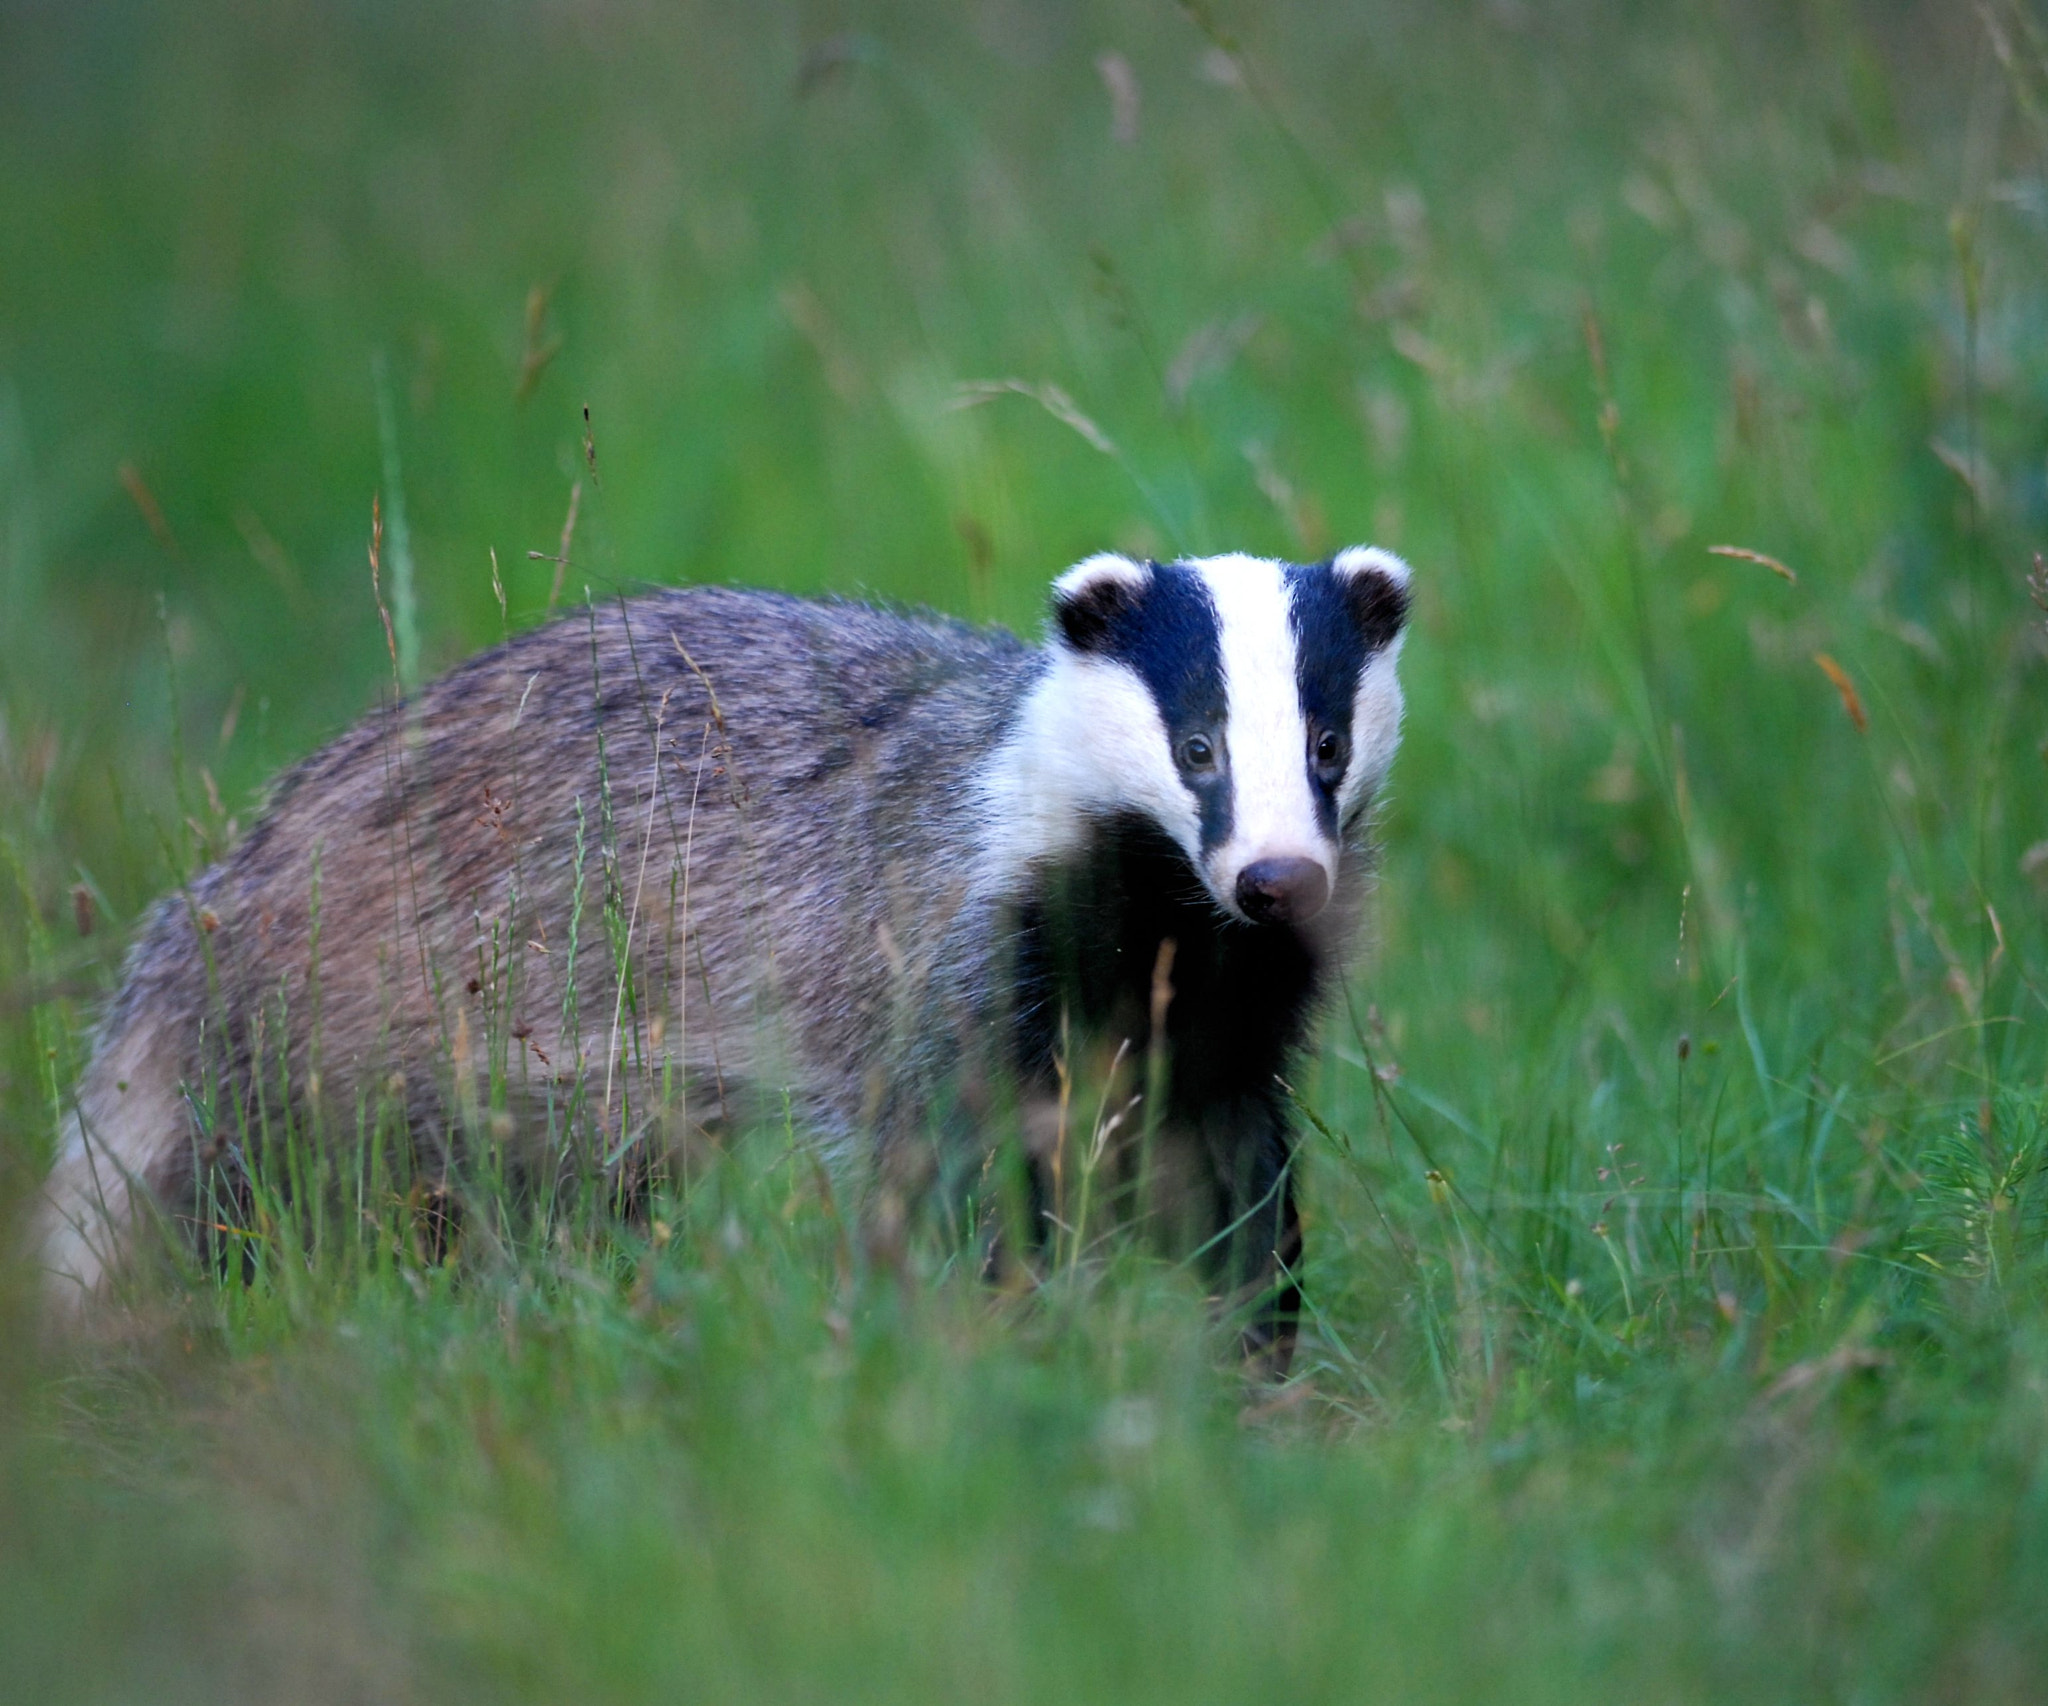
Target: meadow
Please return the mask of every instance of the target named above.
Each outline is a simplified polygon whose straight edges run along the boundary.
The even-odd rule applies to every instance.
[[[1287,1382],[1247,1382],[1195,1277],[1112,1239],[1028,1287],[989,1287],[927,1245],[872,1261],[828,1182],[779,1129],[746,1136],[647,1221],[521,1218],[451,1251],[395,1196],[346,1226],[260,1225],[256,1280],[166,1282],[119,1335],[40,1345],[23,1273],[0,1284],[0,1697],[10,1700],[2039,1701],[2048,1684],[2048,507],[2048,25],[2023,1],[1904,3],[935,0],[41,3],[0,8],[0,1211],[25,1208],[136,919],[249,825],[267,780],[390,693],[556,610],[648,585],[719,580],[870,595],[1033,630],[1052,575],[1095,549],[1319,555],[1372,540],[1416,566],[1408,708],[1368,952],[1299,1076],[1310,1314]]]

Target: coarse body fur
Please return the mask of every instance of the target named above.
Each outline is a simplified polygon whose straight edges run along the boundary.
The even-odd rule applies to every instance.
[[[1397,689],[1374,772],[1330,821],[1328,901],[1294,923],[1249,923],[1206,865],[1216,812],[1172,796],[1169,717],[1136,664],[1112,656],[1104,616],[1131,628],[1135,578],[1185,572],[1098,558],[1062,580],[1055,632],[1043,647],[931,616],[711,587],[642,595],[528,632],[371,717],[290,772],[241,844],[151,913],[103,1022],[41,1213],[40,1255],[56,1307],[101,1295],[151,1220],[203,1219],[196,1205],[285,1122],[333,1144],[394,1109],[430,1171],[491,1143],[521,1168],[675,1155],[695,1132],[772,1108],[904,1193],[972,1177],[1007,1130],[1021,1134],[1040,1214],[1057,1212],[1057,1079],[1090,1037],[1167,1066],[1164,1104],[1150,1113],[1165,1170],[1195,1204],[1187,1247],[1229,1232],[1231,1285],[1271,1280],[1258,1338],[1286,1334],[1297,1237],[1280,1071],[1300,1044],[1354,927],[1365,882],[1365,809],[1392,750]]]

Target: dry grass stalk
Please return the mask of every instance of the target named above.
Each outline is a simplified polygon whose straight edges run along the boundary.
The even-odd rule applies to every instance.
[[[381,591],[381,552],[383,536],[383,522],[379,494],[373,494],[372,531],[368,554],[374,600],[384,629],[395,682],[399,679],[398,653],[394,627]]]
[[[495,549],[492,546],[489,550],[492,589],[501,614],[501,632],[509,632],[509,619],[507,602]]]
[[[134,463],[123,461],[116,472],[121,484],[143,519],[154,539],[165,551],[174,556],[181,556],[180,547],[158,502]]]
[[[1015,378],[967,382],[957,388],[951,407],[955,410],[976,407],[1005,394],[1017,394],[1037,402],[1046,412],[1081,436],[1094,448],[1106,455],[1120,459],[1120,452],[1104,430],[1083,412],[1063,388],[1049,381],[1037,383]]]
[[[551,293],[551,287],[535,284],[528,292],[525,307],[524,343],[519,376],[515,390],[515,400],[524,403],[534,391],[546,369],[564,344],[560,334],[546,334],[546,319]]]
[[[1794,571],[1780,560],[1766,554],[1746,548],[1732,545],[1711,545],[1705,548],[1709,554],[1756,563],[1767,568],[1790,584],[1797,584],[1798,577]]]
[[[1110,99],[1112,108],[1111,131],[1112,140],[1121,147],[1134,146],[1140,137],[1141,94],[1135,73],[1128,59],[1120,52],[1108,51],[1099,55],[1094,63]]]
[[[1831,655],[1824,651],[1815,651],[1812,659],[1835,687],[1846,711],[1859,734],[1867,734],[1869,725],[1867,714],[1859,694],[1847,672]]]
[[[571,495],[557,553],[552,555],[537,551],[528,551],[529,560],[552,561],[556,566],[547,603],[547,615],[552,616],[559,599],[565,571],[568,564],[580,505],[582,483],[580,479],[572,483]]]

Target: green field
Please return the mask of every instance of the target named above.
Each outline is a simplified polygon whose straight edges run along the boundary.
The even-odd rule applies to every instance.
[[[39,1350],[21,1274],[0,1285],[0,1698],[10,1701],[2041,1701],[2048,1693],[2048,621],[2027,580],[2048,537],[2048,23],[2023,0],[1965,4],[1051,0],[647,4],[644,0],[196,0],[184,6],[0,2],[0,1206],[24,1207],[139,913],[250,823],[267,780],[393,689],[367,558],[375,494],[402,676],[422,676],[546,614],[576,488],[562,604],[691,580],[858,592],[1032,628],[1053,574],[1090,551],[1319,553],[1370,539],[1416,565],[1408,705],[1370,949],[1301,1076],[1312,1314],[1288,1385],[1248,1385],[1194,1278],[1114,1243],[1027,1293],[984,1286],[923,1241],[900,1272],[870,1261],[813,1165],[775,1131],[739,1143],[648,1223],[519,1218],[447,1255],[386,1202],[357,1228],[264,1223],[254,1285],[165,1284],[122,1334]]]

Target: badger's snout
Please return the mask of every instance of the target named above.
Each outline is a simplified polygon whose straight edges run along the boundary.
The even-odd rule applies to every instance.
[[[1300,923],[1322,911],[1330,896],[1330,881],[1322,865],[1314,859],[1296,856],[1262,858],[1249,863],[1239,873],[1235,887],[1236,906],[1254,924]]]

